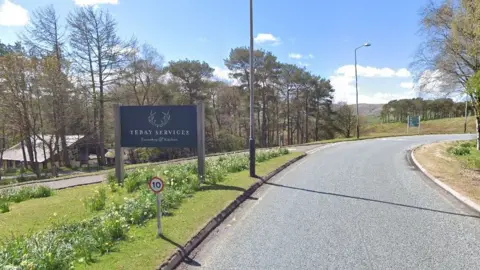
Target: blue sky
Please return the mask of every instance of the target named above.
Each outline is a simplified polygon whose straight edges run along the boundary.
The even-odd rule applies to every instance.
[[[411,74],[407,70],[417,47],[421,41],[421,37],[417,35],[420,10],[427,0],[406,0],[400,1],[382,0],[254,0],[254,34],[256,38],[255,48],[261,48],[271,51],[283,62],[293,63],[305,66],[314,73],[330,79],[336,90],[335,101],[355,102],[355,83],[353,73],[354,49],[366,42],[371,42],[373,46],[359,49],[358,54],[360,102],[381,103],[397,98],[415,97]],[[206,61],[217,70],[215,74],[219,77],[227,77],[227,71],[222,63],[232,47],[249,45],[249,0],[43,0],[0,0],[0,39],[4,42],[14,42],[33,10],[52,3],[63,19],[70,11],[82,4],[93,4],[103,9],[108,9],[117,21],[120,36],[127,38],[135,35],[139,41],[151,44],[164,56],[166,61],[188,58]]]

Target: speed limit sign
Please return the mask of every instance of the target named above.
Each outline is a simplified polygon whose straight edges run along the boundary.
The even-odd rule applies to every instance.
[[[155,193],[160,193],[164,188],[164,184],[162,179],[158,177],[153,177],[149,182],[149,188]]]

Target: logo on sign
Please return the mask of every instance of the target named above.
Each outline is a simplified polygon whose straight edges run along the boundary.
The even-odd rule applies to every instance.
[[[159,128],[163,127],[167,125],[170,119],[170,114],[169,110],[167,113],[162,112],[163,116],[163,117],[158,124],[155,118],[155,116],[156,112],[153,112],[151,109],[148,119],[149,123],[154,126],[158,128]]]

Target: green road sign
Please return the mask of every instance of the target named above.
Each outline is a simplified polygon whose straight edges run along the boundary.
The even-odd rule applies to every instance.
[[[418,127],[420,124],[420,116],[409,116],[408,119],[408,126],[411,127]]]

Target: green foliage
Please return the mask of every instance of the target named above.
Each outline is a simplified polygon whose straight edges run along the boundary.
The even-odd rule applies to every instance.
[[[104,209],[106,204],[107,197],[106,193],[106,189],[103,187],[99,187],[101,188],[96,189],[93,196],[92,196],[88,198],[84,201],[85,208],[93,212],[94,211],[99,211]]]
[[[124,182],[124,186],[127,192],[131,193],[137,190],[142,186],[147,185],[148,181],[154,176],[155,176],[155,172],[151,169],[147,168],[142,168],[136,170],[132,172],[125,178]]]
[[[127,178],[138,191],[130,198],[125,198],[123,203],[113,203],[93,218],[69,224],[59,224],[50,230],[23,237],[15,237],[3,242],[0,246],[0,269],[70,269],[75,262],[87,264],[93,262],[96,254],[100,255],[114,251],[116,242],[127,239],[130,225],[144,225],[146,221],[155,217],[156,211],[156,197],[145,185],[147,179],[154,175],[162,175],[165,180],[166,186],[162,196],[161,210],[164,215],[169,214],[182,203],[182,201],[196,191],[199,187],[196,171],[196,166],[193,161],[181,164],[174,164],[138,169],[129,174]],[[224,180],[229,172],[236,172],[248,168],[248,156],[243,154],[224,156],[210,160],[206,164],[207,183],[214,183]],[[106,205],[106,188],[99,188],[85,203],[90,210],[98,211],[104,209]],[[276,149],[267,151],[258,151],[259,156],[258,163],[289,152],[285,149]],[[124,188],[129,189],[126,184]]]
[[[472,148],[475,147],[475,143],[473,142],[462,142],[464,143],[460,143],[460,147],[468,148]]]
[[[27,187],[15,188],[5,189],[0,191],[0,201],[14,202],[17,203],[31,199],[35,198],[39,198],[48,197],[53,195],[53,190],[46,186],[36,186],[34,187]]]
[[[9,208],[9,202],[1,200],[0,201],[0,213],[5,213],[10,211]]]

